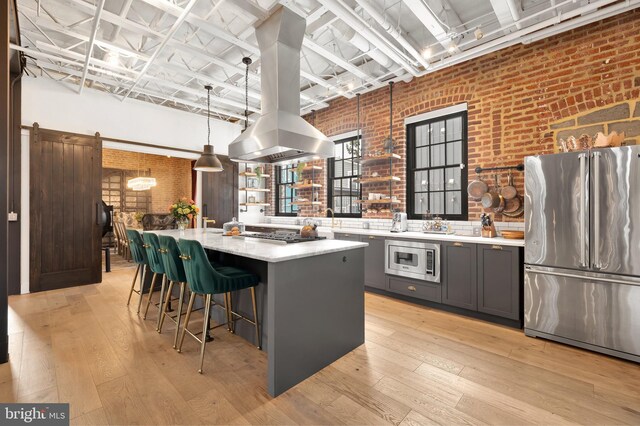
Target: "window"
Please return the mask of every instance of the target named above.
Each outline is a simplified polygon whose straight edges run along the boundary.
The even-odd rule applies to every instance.
[[[139,175],[138,171],[104,168],[102,180],[102,200],[108,205],[114,206],[114,212],[141,212],[150,213],[151,205],[151,191],[134,191],[127,187],[127,181]],[[144,175],[150,174],[145,171]]]
[[[284,166],[276,166],[276,216],[295,216],[298,211],[298,206],[292,204],[296,196],[296,190],[290,186],[297,181],[296,165],[288,165]]]
[[[361,147],[357,135],[349,138],[343,139],[335,142],[334,155],[328,162],[328,204],[333,210],[336,217],[361,217],[361,208],[357,201],[361,199],[361,186],[356,180],[361,176]]]
[[[467,220],[468,213],[466,198],[462,192],[467,185],[467,170],[460,165],[466,164],[467,154],[467,112],[463,111],[448,115],[437,117],[407,125],[407,145],[408,153],[407,188],[408,214],[410,219],[421,219],[426,212],[451,220]]]

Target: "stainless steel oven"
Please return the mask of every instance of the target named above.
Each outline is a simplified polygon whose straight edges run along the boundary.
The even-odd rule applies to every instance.
[[[388,274],[407,277],[422,280],[439,283],[440,281],[440,245],[432,243],[396,240],[385,240],[385,247],[386,258],[385,265],[385,272]]]

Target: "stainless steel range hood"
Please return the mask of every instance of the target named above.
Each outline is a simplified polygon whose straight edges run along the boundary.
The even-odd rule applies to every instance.
[[[299,116],[300,108],[300,53],[306,25],[305,19],[285,7],[280,7],[255,29],[261,55],[261,70],[262,113],[259,119],[229,145],[229,156],[231,160],[239,162],[246,161],[268,163],[284,163],[294,161],[305,161],[333,157],[334,144],[322,133]]]

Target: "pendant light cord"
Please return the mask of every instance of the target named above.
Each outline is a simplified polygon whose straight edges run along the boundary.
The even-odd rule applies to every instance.
[[[207,131],[208,129],[207,138],[207,145],[210,145],[210,136],[211,132],[210,125],[210,95],[211,87],[207,85]]]
[[[245,109],[244,113],[245,117],[244,130],[247,130],[249,122],[248,118],[249,114],[248,88],[249,82],[249,67],[253,60],[249,57],[243,57],[242,62],[246,65],[245,74]]]

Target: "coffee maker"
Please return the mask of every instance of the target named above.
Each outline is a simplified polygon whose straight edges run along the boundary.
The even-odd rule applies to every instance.
[[[406,232],[408,229],[407,214],[400,212],[393,213],[392,226],[390,232]]]

